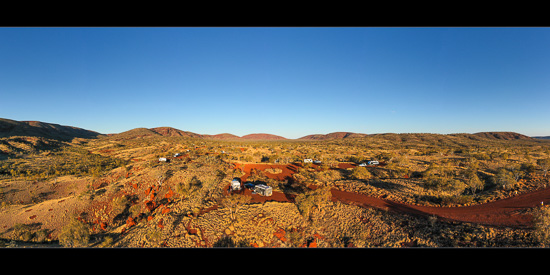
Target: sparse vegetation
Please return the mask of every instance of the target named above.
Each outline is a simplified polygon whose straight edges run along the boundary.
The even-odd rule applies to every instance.
[[[535,234],[538,240],[542,246],[547,247],[550,245],[550,207],[546,206],[537,209],[534,215],[535,223]]]
[[[330,197],[330,189],[327,187],[320,187],[315,190],[307,191],[298,195],[295,199],[296,205],[301,215],[307,218],[310,218],[311,212],[315,210],[315,209],[320,210],[321,207],[327,202]]]
[[[89,228],[86,224],[76,219],[72,219],[69,224],[62,228],[61,232],[59,236],[59,241],[63,246],[68,247],[84,247],[88,246],[90,237]]]
[[[412,205],[429,206],[460,206],[481,204],[527,193],[547,186],[550,154],[550,142],[534,140],[501,140],[471,135],[399,134],[364,135],[352,138],[311,141],[289,140],[254,141],[230,140],[212,140],[195,137],[174,136],[168,137],[142,130],[144,137],[134,138],[132,134],[71,142],[44,140],[34,143],[12,138],[1,138],[6,158],[0,160],[0,196],[4,215],[15,209],[24,214],[17,221],[19,225],[7,223],[2,236],[6,246],[12,241],[28,243],[41,243],[52,238],[64,246],[121,247],[237,247],[252,246],[301,247],[306,246],[329,247],[397,247],[402,246],[453,247],[509,246],[530,247],[548,244],[543,220],[545,216],[534,209],[526,209],[526,214],[533,212],[539,222],[534,228],[504,228],[445,221],[433,215],[418,217],[331,200],[331,188]],[[266,184],[285,196],[278,202],[270,202],[249,196],[250,190],[228,195],[227,188],[233,177],[246,178],[246,182]],[[72,209],[81,219],[60,219],[56,211],[64,211],[63,201],[74,197],[81,207]],[[246,164],[264,164],[266,169],[246,170]],[[377,159],[381,164],[361,167],[357,164]],[[321,164],[303,164],[305,158],[321,160]],[[48,218],[56,221],[55,226],[44,223]],[[158,157],[167,157],[171,162],[159,162]]]

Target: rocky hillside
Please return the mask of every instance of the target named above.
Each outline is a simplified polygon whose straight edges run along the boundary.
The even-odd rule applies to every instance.
[[[480,132],[478,133],[472,134],[474,135],[485,138],[492,139],[509,140],[526,139],[534,139],[525,135],[513,132]]]
[[[231,140],[240,139],[240,137],[232,134],[226,133],[221,133],[223,134],[209,135],[201,135],[205,138],[213,139],[226,140]]]
[[[202,138],[202,135],[198,134],[192,132],[184,131],[170,127],[157,127],[155,128],[137,128],[126,131],[121,133],[115,134],[109,134],[109,138],[117,140],[125,140],[137,138],[152,137],[162,137],[160,136],[171,137],[178,136],[185,137],[198,138]]]
[[[8,119],[0,118],[0,137],[24,136],[35,137],[40,137],[64,141],[70,141],[74,138],[96,138],[103,135],[102,134],[92,131],[76,127],[36,121],[17,121]]]
[[[337,139],[352,138],[359,137],[363,137],[368,136],[365,134],[349,132],[332,132],[334,133],[324,134],[318,134],[310,135],[299,138],[301,140],[322,140]]]
[[[226,133],[221,133],[223,134],[209,135],[202,135],[203,138],[213,139],[224,140],[286,140],[286,138],[279,136],[271,134],[261,133],[250,134],[240,137],[232,134]]]
[[[159,134],[163,136],[175,136],[190,137],[201,138],[202,136],[198,134],[192,132],[184,131],[170,127],[157,127],[155,128],[151,128],[150,130]]]
[[[254,133],[256,134],[252,134],[246,135],[241,137],[241,139],[250,140],[285,140],[286,138],[279,136],[270,134],[262,133]]]

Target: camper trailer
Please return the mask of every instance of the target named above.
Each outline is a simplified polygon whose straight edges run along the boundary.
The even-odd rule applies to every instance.
[[[231,189],[234,190],[241,190],[241,179],[237,177],[238,178],[234,178],[231,183]]]
[[[254,192],[260,195],[265,196],[271,196],[272,194],[272,187],[268,186],[264,184],[259,184],[254,186]]]

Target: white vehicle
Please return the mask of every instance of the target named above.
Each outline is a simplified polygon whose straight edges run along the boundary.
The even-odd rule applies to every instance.
[[[362,163],[358,165],[361,167],[366,167],[367,165],[367,163]]]
[[[256,184],[254,188],[254,192],[260,195],[265,196],[271,196],[272,194],[272,187],[268,186],[264,184]]]
[[[373,161],[369,161],[368,164],[371,165],[377,165],[380,163],[378,161],[374,160]]]
[[[319,160],[314,160],[313,163],[316,164],[321,164],[321,161]]]
[[[234,178],[231,183],[231,189],[234,190],[241,190],[241,179],[239,178]]]
[[[304,159],[304,161],[302,162],[307,163],[313,163],[313,160],[311,159]]]
[[[170,161],[166,158],[159,158],[159,162],[168,162]]]

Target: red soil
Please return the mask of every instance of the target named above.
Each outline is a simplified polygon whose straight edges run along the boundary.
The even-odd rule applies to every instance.
[[[372,207],[397,212],[415,215],[430,216],[436,216],[445,220],[474,223],[492,226],[499,226],[527,228],[532,226],[533,218],[531,215],[521,213],[523,210],[535,207],[540,206],[542,202],[550,203],[550,187],[547,188],[492,202],[470,206],[462,207],[435,207],[414,205],[378,198],[356,193],[343,191],[336,189],[331,189],[332,199],[330,200],[353,204],[364,207]],[[282,173],[276,174],[264,173],[270,178],[278,180],[283,180],[295,173],[299,166],[292,164],[285,165],[269,164],[239,164],[236,168],[244,167],[244,171],[246,174],[241,177],[242,182],[246,181],[252,169],[257,169],[262,171],[269,168],[277,168],[282,170]],[[252,197],[251,203],[255,203],[268,201],[293,202],[294,196],[273,190],[273,195],[269,197],[252,194],[251,190],[245,189],[240,192]],[[355,167],[351,164],[345,164],[343,163],[338,165],[340,169]]]
[[[134,225],[136,225],[136,223],[132,217],[129,217],[126,222],[126,227],[129,228]]]
[[[157,226],[162,229],[163,227],[164,229],[163,218],[161,218],[158,223]]]
[[[286,242],[286,240],[287,240],[285,236],[286,234],[285,230],[284,230],[281,228],[279,228],[275,233],[274,231],[274,236],[281,240],[281,241]]]
[[[283,164],[236,164],[238,166],[235,168],[241,168],[245,165],[243,170],[246,174],[241,177],[241,182],[245,182],[250,175],[252,169],[255,169],[263,171],[266,169],[280,169],[283,171],[277,174],[273,174],[266,172],[265,173],[267,177],[277,180],[284,180],[291,177],[298,170],[299,166],[292,164],[287,164],[289,165]]]

